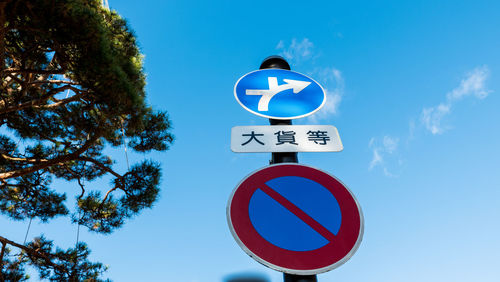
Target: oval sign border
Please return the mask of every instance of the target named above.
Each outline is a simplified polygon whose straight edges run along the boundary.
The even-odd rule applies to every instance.
[[[255,70],[248,73],[239,78],[235,85],[233,89],[235,99],[243,108],[251,113],[255,114],[255,115],[271,119],[284,120],[296,119],[306,117],[315,113],[319,110],[325,105],[326,101],[326,92],[322,86],[315,80],[306,75],[295,71],[282,69],[272,68],[268,68],[270,69],[265,69]],[[315,83],[319,86],[323,93],[323,101],[320,106],[319,106],[314,110],[306,114],[301,115],[297,116],[287,117],[278,117],[270,115],[266,115],[255,111],[250,109],[243,104],[239,99],[237,94],[236,89],[240,81],[247,76],[253,73],[267,70],[278,70],[282,71],[295,73],[299,75],[303,76],[309,79]]]

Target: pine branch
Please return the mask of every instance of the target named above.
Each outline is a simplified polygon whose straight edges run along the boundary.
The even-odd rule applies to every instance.
[[[53,70],[53,68],[57,65],[56,60],[56,58],[58,54],[59,53],[55,52],[52,57],[51,60],[47,66],[46,65],[45,71]],[[45,80],[51,75],[50,73],[46,73],[39,77],[39,80]],[[46,50],[45,52],[47,52]],[[61,69],[62,71],[62,68]]]
[[[15,111],[19,111],[28,108],[37,106],[40,107],[48,107],[52,105],[39,106],[55,95],[68,89],[78,92],[81,90],[70,85],[66,85],[58,88],[55,88],[48,92],[39,99],[29,101],[18,105],[5,108],[5,104],[2,110],[0,107],[0,115],[3,114]],[[62,104],[63,104],[79,99],[84,94],[78,94],[66,99],[72,99]]]
[[[8,76],[4,78],[4,80],[2,84],[2,88],[6,88],[16,81],[9,75]]]
[[[102,163],[92,158],[87,157],[83,156],[78,157],[79,160],[91,162],[98,166],[100,168],[110,173],[116,177],[118,178],[122,178],[122,175],[119,174],[110,168],[106,166]]]
[[[102,206],[106,201],[111,193],[120,187],[118,186],[120,185],[116,185],[116,186],[109,190],[108,190],[99,207],[99,208],[102,207]]]
[[[34,74],[65,74],[65,71],[61,69],[51,70],[30,69],[29,69],[7,68],[8,69],[1,70],[0,73],[13,73]]]
[[[100,168],[110,173],[121,180],[124,177],[110,168],[106,166],[100,162],[94,159],[87,157],[82,156],[77,159],[82,160],[90,162],[96,165]],[[102,206],[106,201],[111,193],[117,189],[122,188],[123,185],[119,185],[117,184],[112,189],[108,190],[103,199],[99,207],[103,207]],[[79,197],[83,196],[84,191],[82,191],[82,195]]]
[[[85,193],[85,188],[82,182],[81,183],[81,178],[77,173],[72,170],[66,165],[64,165],[65,169],[76,178],[78,183],[81,188],[82,191],[78,199],[81,199]]]
[[[9,87],[9,86],[15,82],[16,82],[20,85],[23,84],[23,81],[15,75],[7,75],[3,82],[2,89],[7,91],[7,97],[12,96],[13,89]],[[6,97],[2,99],[4,100],[0,102],[0,107],[4,107],[6,105],[7,101]]]
[[[37,80],[29,83],[27,84],[44,84],[48,83],[57,84],[66,84],[75,85],[79,85],[81,84],[70,80]]]
[[[45,162],[25,168],[13,171],[2,173],[0,173],[0,179],[7,179],[21,176],[32,173],[39,170],[47,168],[53,165],[62,164],[69,161],[76,159],[84,152],[93,145],[97,139],[100,137],[96,134],[89,139],[77,150],[72,153],[61,156],[48,160]]]
[[[0,237],[0,243],[1,241],[3,245],[8,244],[18,248],[33,256],[43,259],[45,262],[54,268],[59,270],[65,273],[69,272],[63,267],[54,263],[47,255],[23,245],[17,243],[9,240],[1,236]]]
[[[59,107],[74,101],[76,101],[82,98],[86,94],[84,91],[83,93],[77,94],[67,98],[63,99],[51,104],[46,105],[34,106],[34,108],[41,109],[51,109]],[[71,89],[74,91],[74,88]]]
[[[30,158],[22,158],[14,157],[1,153],[0,152],[0,156],[6,160],[11,161],[19,162],[34,163],[46,162],[50,160],[46,159]]]

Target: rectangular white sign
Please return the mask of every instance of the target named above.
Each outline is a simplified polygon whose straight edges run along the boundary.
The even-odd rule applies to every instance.
[[[231,133],[231,150],[234,152],[338,152],[344,150],[336,127],[329,125],[270,125],[268,126],[237,126],[232,128]]]

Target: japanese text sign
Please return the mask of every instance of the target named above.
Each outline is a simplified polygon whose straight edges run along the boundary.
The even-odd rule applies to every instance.
[[[234,152],[335,152],[342,151],[343,147],[337,130],[334,126],[328,125],[275,125],[271,126],[237,126],[232,128],[231,133],[231,150]]]

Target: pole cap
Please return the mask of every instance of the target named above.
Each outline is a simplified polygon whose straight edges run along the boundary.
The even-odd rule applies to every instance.
[[[291,70],[290,66],[286,60],[282,57],[277,55],[267,57],[262,63],[261,62],[260,69],[268,69],[273,68],[278,69],[282,69]]]

